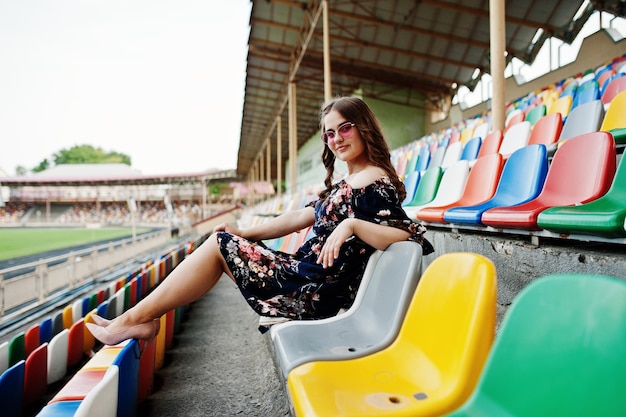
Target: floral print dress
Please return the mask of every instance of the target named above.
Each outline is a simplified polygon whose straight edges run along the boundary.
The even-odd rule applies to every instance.
[[[242,294],[253,309],[260,315],[293,319],[317,319],[336,315],[341,308],[348,308],[353,302],[369,257],[376,250],[355,236],[350,237],[342,246],[338,257],[331,267],[325,268],[315,262],[326,239],[340,222],[347,218],[355,218],[402,229],[411,233],[409,239],[422,245],[424,255],[433,252],[432,246],[423,236],[425,228],[409,219],[400,204],[395,189],[388,178],[384,177],[365,187],[354,189],[343,180],[335,184],[326,198],[309,203],[315,210],[314,236],[307,241],[293,255],[267,248],[262,242],[253,242],[223,231],[217,232],[221,252]]]

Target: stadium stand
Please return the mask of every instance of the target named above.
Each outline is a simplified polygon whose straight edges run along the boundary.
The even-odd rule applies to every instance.
[[[491,130],[489,110],[458,122],[444,121],[445,127],[394,149],[392,157],[407,186],[414,184],[414,192],[406,202],[412,202],[427,173],[439,171],[439,189],[444,184],[443,177],[452,165],[445,163],[447,151],[457,143],[464,143],[471,163],[466,185],[456,201],[439,206],[420,207],[412,216],[427,223],[439,254],[435,260],[422,262],[424,272],[413,296],[414,300],[428,292],[433,280],[429,278],[454,249],[488,253],[498,271],[498,301],[494,293],[487,304],[501,315],[508,309],[494,346],[483,350],[479,356],[487,356],[486,367],[476,365],[471,376],[464,384],[463,394],[443,400],[445,412],[450,412],[473,392],[469,400],[456,415],[469,415],[485,405],[485,389],[497,389],[498,407],[515,409],[519,404],[519,389],[530,389],[527,380],[519,380],[519,384],[502,383],[502,379],[517,378],[532,364],[560,366],[563,362],[572,373],[552,372],[548,375],[540,368],[532,369],[540,376],[529,381],[535,386],[539,383],[545,383],[544,392],[554,393],[571,407],[570,415],[592,415],[601,409],[601,415],[623,415],[626,409],[614,392],[624,364],[619,355],[597,358],[597,352],[584,351],[585,346],[571,342],[577,333],[566,333],[563,328],[583,332],[599,330],[582,326],[579,315],[594,314],[593,309],[605,310],[602,320],[592,322],[620,326],[622,322],[606,319],[606,311],[622,318],[623,299],[600,303],[608,295],[619,295],[623,286],[625,261],[622,253],[626,235],[624,219],[624,182],[626,167],[622,156],[624,140],[623,104],[626,99],[623,91],[613,91],[613,85],[624,67],[624,56],[619,56],[583,73],[558,73],[565,78],[507,102],[509,118],[505,132]],[[34,348],[32,342],[25,343],[23,356],[7,342],[0,344],[0,399],[11,399],[10,405],[2,410],[10,415],[20,415],[23,408],[32,405],[42,387],[36,373],[27,371],[27,363],[32,354],[31,364],[42,364],[41,351],[47,350],[46,377],[55,380],[64,368],[62,378],[68,378],[68,371],[84,364],[88,355],[93,354],[92,360],[101,360],[107,349],[99,348],[82,328],[95,308],[112,318],[134,303],[170,271],[183,256],[170,257],[168,253],[159,265],[141,266],[159,274],[159,278],[138,275],[122,279],[103,301],[99,292],[71,305],[73,325],[69,330],[63,317],[61,330],[56,324],[55,317],[49,317],[39,325],[40,345]],[[523,181],[530,178],[532,190],[514,202],[501,202],[494,212],[521,203],[516,210],[524,210],[527,199],[535,203],[551,191],[564,192],[566,187],[553,177],[561,168],[573,176],[584,164],[579,153],[570,159],[568,150],[579,143],[581,133],[602,136],[604,143],[613,139],[614,154],[595,165],[603,179],[593,195],[579,196],[563,205],[555,200],[543,200],[542,211],[537,214],[537,230],[515,230],[512,224],[482,222],[482,214],[466,224],[444,215],[469,206],[480,206],[506,191],[513,194],[521,190]],[[182,309],[162,317],[162,330],[151,345],[140,347],[148,359],[131,370],[145,376],[137,380],[124,378],[131,386],[120,392],[122,370],[108,357],[107,364],[88,390],[80,395],[47,403],[39,415],[72,415],[83,407],[106,400],[109,412],[114,403],[116,415],[132,415],[137,404],[149,396],[152,376],[163,366],[165,351],[170,346]],[[428,407],[435,402],[423,400],[437,398],[408,384],[397,386],[397,395],[379,395],[380,391],[354,380],[352,364],[340,360],[296,366],[294,376],[288,375],[296,414],[300,415],[304,409],[319,410],[334,405],[333,401],[307,400],[345,382],[347,388],[342,393],[375,410],[375,415],[382,415],[381,406],[391,415],[409,404]],[[238,220],[242,226],[256,224],[283,211],[298,207],[315,196],[318,187],[311,187],[299,192],[249,205]],[[573,275],[557,279],[537,277],[538,265],[547,268],[586,268],[595,272],[614,272],[619,285],[603,285],[604,278],[591,273],[578,288],[573,283],[578,277]],[[83,222],[91,216],[112,223],[127,217],[118,203],[106,204],[95,214],[87,201],[72,207],[65,218]],[[448,318],[452,329],[459,325],[457,316],[449,317],[436,311],[422,312],[422,320],[413,320],[412,304],[403,322],[397,344],[407,340],[408,329],[419,328],[425,323],[433,326]],[[596,379],[578,377],[577,372],[589,372],[572,361],[581,353],[602,376],[603,387],[582,386],[588,396],[576,395],[581,386],[574,384]],[[379,357],[385,357],[378,364],[395,364],[393,358],[405,358],[417,353],[416,343],[409,343],[411,353],[385,355],[386,347],[378,352],[368,352],[355,363],[369,365]],[[623,344],[623,332],[609,329],[598,332],[607,352],[616,353]],[[33,207],[10,203],[0,211],[0,221],[19,222]],[[268,242],[268,246],[292,251],[310,231],[304,230],[289,237]],[[162,221],[163,208],[157,201],[145,205],[145,222]],[[520,139],[513,147],[505,137],[526,122],[530,124],[527,143]],[[540,403],[525,402],[522,408],[535,404],[532,415],[554,415],[551,402],[546,400]],[[537,322],[543,338],[527,349],[523,349],[527,327],[537,331]],[[563,125],[554,122],[551,135],[533,134],[544,118],[553,122],[560,116]],[[66,333],[68,360],[49,360],[57,356],[52,351],[62,345]],[[576,299],[576,326],[566,323],[560,313],[568,312]],[[544,237],[556,245],[539,248],[532,239],[530,245],[518,239]],[[511,167],[517,155],[536,154],[513,171]],[[449,360],[449,345],[437,346],[442,364]],[[597,251],[578,250],[579,245],[595,246],[610,253],[604,256]],[[289,323],[273,327],[269,334],[296,325]],[[441,335],[436,328],[432,330],[430,341],[437,341]],[[489,316],[487,329],[494,330],[496,318]],[[518,367],[511,368],[511,354],[515,354]],[[462,274],[445,272],[444,277],[452,279]],[[544,345],[556,348],[554,352],[536,348]],[[381,369],[373,366],[359,372],[374,372]],[[434,201],[441,190],[437,190],[425,204]],[[77,350],[74,340],[82,341],[82,350]],[[545,312],[549,307],[553,313],[547,321]],[[418,340],[429,335],[425,332],[414,336]],[[474,270],[467,274],[473,278],[481,274]],[[137,349],[137,342],[131,341],[126,345]],[[74,359],[70,365],[69,352],[73,348]],[[489,269],[495,285],[495,269]],[[553,297],[556,292],[572,297]],[[399,361],[398,367],[406,368],[406,362]],[[537,175],[533,178],[528,176],[529,169]],[[562,286],[550,283],[569,281]],[[424,375],[408,375],[409,380]],[[579,180],[567,185],[579,185]],[[536,162],[536,170],[529,163]]]

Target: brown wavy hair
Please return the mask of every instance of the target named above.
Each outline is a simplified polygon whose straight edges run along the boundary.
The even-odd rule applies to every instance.
[[[359,132],[364,143],[365,154],[369,163],[384,170],[395,189],[400,203],[404,200],[406,193],[404,184],[399,178],[391,161],[390,151],[377,119],[371,110],[364,101],[356,97],[339,97],[323,105],[320,112],[320,122],[321,132],[325,132],[324,118],[330,111],[334,110],[341,114],[346,120],[354,123]],[[325,189],[319,195],[320,199],[326,198],[332,188],[334,171],[335,156],[328,146],[324,146],[322,160],[326,170],[326,177],[324,181]]]

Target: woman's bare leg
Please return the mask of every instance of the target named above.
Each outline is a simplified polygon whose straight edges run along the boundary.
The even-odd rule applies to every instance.
[[[232,278],[219,248],[215,234],[213,234],[199,247],[189,255],[146,297],[130,309],[111,322],[107,328],[111,333],[158,318],[172,309],[188,304],[200,298],[213,288],[225,272]]]

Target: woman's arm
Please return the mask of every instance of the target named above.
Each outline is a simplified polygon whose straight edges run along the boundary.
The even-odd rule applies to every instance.
[[[340,248],[347,239],[353,235],[355,235],[364,242],[377,249],[384,250],[391,244],[400,241],[407,240],[410,236],[409,232],[393,227],[382,225],[359,219],[354,218],[350,218],[342,221],[337,227],[329,236],[324,245],[321,251],[317,262],[325,267],[332,266],[333,262],[339,255]]]
[[[230,224],[226,223],[221,224],[215,227],[213,231],[225,231],[240,236],[249,240],[256,241],[275,238],[287,235],[287,234],[301,230],[306,227],[313,225],[315,218],[314,210],[311,206],[300,209],[288,211],[268,221],[245,230],[241,230]]]

